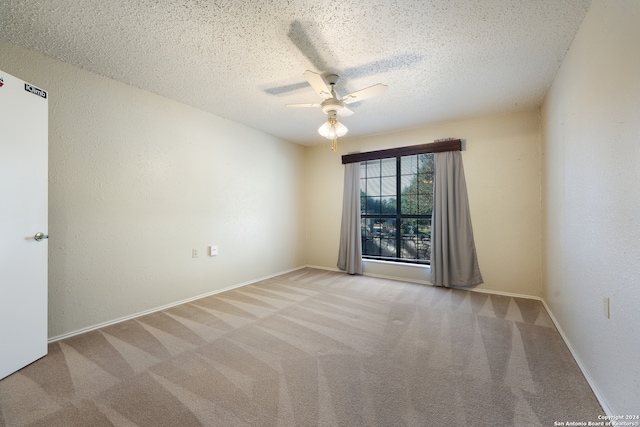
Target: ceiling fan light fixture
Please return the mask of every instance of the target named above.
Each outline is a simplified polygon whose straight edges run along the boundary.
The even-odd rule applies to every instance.
[[[342,123],[338,122],[336,118],[330,117],[318,130],[319,134],[328,139],[333,139],[344,136],[348,130]]]
[[[336,112],[332,112],[329,117],[327,122],[322,125],[318,130],[319,134],[324,137],[328,139],[333,140],[332,149],[334,152],[337,151],[337,138],[345,135],[348,130],[346,126],[336,120],[335,113]]]
[[[384,93],[388,87],[380,83],[351,93],[340,98],[335,91],[335,86],[339,79],[339,76],[335,74],[324,75],[308,70],[303,74],[312,88],[323,98],[322,103],[292,104],[287,104],[288,107],[321,107],[322,111],[328,115],[328,121],[321,126],[318,130],[319,134],[328,139],[333,140],[333,151],[337,151],[337,138],[345,135],[348,130],[344,125],[338,122],[336,117],[338,113],[342,116],[350,116],[354,112],[344,105],[361,101]]]

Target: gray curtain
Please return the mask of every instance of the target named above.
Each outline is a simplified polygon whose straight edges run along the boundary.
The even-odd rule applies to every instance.
[[[478,263],[470,216],[467,192],[462,160],[461,152],[457,151],[434,153],[434,185],[431,245],[431,281],[435,286],[456,287],[467,287],[477,285],[483,282]]]
[[[362,250],[360,220],[360,162],[345,164],[345,172],[342,219],[341,228],[338,261],[337,265],[339,269],[345,271],[350,274],[362,274]]]

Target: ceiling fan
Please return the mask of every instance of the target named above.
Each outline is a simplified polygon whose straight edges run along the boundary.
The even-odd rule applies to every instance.
[[[337,150],[337,138],[345,135],[348,130],[345,126],[337,121],[337,115],[350,116],[354,112],[345,106],[351,104],[382,94],[388,89],[388,86],[379,83],[375,85],[350,93],[342,97],[338,96],[335,91],[335,86],[339,79],[339,76],[335,74],[330,74],[325,77],[308,69],[303,75],[312,87],[324,100],[320,103],[287,104],[287,107],[320,107],[324,113],[328,115],[328,121],[317,130],[325,138],[333,140],[333,151]]]

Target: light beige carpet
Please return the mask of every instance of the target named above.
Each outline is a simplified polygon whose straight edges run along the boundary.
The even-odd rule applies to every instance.
[[[555,421],[596,421],[602,409],[539,301],[461,291],[311,269],[305,269],[50,344],[47,357],[0,381],[0,427],[29,426],[327,426],[553,426]]]

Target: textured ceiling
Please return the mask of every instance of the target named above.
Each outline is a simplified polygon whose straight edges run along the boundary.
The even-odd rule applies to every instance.
[[[301,75],[306,70],[338,74],[341,78],[335,89],[340,95],[380,83],[390,86],[385,94],[349,106],[356,114],[339,119],[348,127],[351,138],[483,115],[505,113],[535,108],[539,106],[589,6],[590,0],[369,0],[318,1],[298,0],[51,0],[0,0],[0,38],[96,73],[139,87],[297,143],[310,145],[326,141],[316,131],[326,118],[320,109],[286,108],[286,104],[322,101]]]

